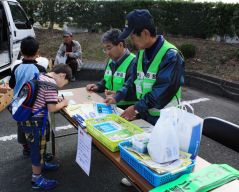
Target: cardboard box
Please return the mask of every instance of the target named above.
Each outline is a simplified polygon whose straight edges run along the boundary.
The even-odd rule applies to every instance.
[[[13,90],[7,87],[0,86],[0,111],[1,111],[7,107],[11,102],[13,97]]]

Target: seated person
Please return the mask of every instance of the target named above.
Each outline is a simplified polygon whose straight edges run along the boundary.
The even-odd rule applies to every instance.
[[[118,29],[112,29],[103,34],[102,38],[103,50],[105,54],[109,57],[106,67],[104,77],[101,81],[96,84],[89,84],[85,87],[88,91],[101,92],[105,91],[106,97],[114,95],[116,91],[119,91],[124,100],[116,103],[118,107],[124,108],[134,103],[136,99],[135,93],[131,92],[127,92],[122,88],[127,80],[130,76],[131,69],[135,60],[135,55],[131,53],[125,46],[125,41],[118,38],[121,31]],[[116,100],[117,101],[117,97]]]
[[[63,36],[63,42],[60,46],[55,59],[55,63],[53,64],[61,64],[61,63],[69,65],[71,67],[73,76],[72,77],[71,81],[75,81],[76,79],[78,67],[81,63],[81,58],[82,52],[80,43],[78,41],[74,40],[73,39],[72,33],[67,31],[64,31]]]

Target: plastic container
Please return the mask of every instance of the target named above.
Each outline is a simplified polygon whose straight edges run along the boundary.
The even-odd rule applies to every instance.
[[[96,118],[92,119],[88,119],[85,121],[87,130],[91,135],[109,149],[110,151],[115,152],[119,150],[118,145],[119,143],[128,139],[132,136],[136,134],[143,133],[143,129],[142,129],[126,120],[115,114],[111,114],[104,117]],[[107,124],[108,122],[115,123],[117,129],[117,125],[120,125],[120,129],[115,131],[113,130],[114,126],[111,131],[111,126],[108,130],[108,128],[105,129],[110,132],[105,135],[103,130],[99,128],[101,124],[104,129],[104,123]],[[121,139],[117,139],[117,134],[122,130],[123,134],[128,135],[127,138]],[[112,138],[114,134],[116,136],[113,140]]]
[[[176,179],[182,175],[187,173],[191,173],[195,165],[195,161],[193,160],[192,159],[192,164],[188,166],[185,168],[179,170],[173,174],[172,173],[168,173],[162,174],[160,175],[154,172],[144,165],[127,151],[124,147],[129,146],[127,147],[131,147],[132,145],[130,141],[127,141],[119,143],[120,154],[121,158],[125,161],[132,167],[143,177],[152,185],[155,187],[159,186],[168,182],[172,181]]]
[[[146,133],[141,133],[143,134],[138,134],[134,136],[131,138],[132,146],[133,149],[141,153],[147,153],[147,147],[149,140],[149,138],[150,134]]]

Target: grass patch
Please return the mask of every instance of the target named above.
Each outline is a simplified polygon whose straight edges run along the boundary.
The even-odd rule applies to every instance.
[[[196,54],[194,58],[190,58],[186,59],[185,66],[186,70],[194,71],[210,75],[221,78],[227,80],[237,82],[239,83],[239,44],[230,44],[201,39],[191,38],[176,37],[166,36],[166,39],[170,42],[174,44],[179,48],[182,44],[191,44],[196,46]],[[75,40],[79,41],[82,47],[83,53],[83,61],[91,61],[106,62],[106,56],[102,51],[102,47],[100,41],[102,34],[96,33],[78,33],[73,36]],[[62,31],[56,30],[51,32],[47,30],[35,30],[37,38],[40,43],[40,51],[42,56],[49,58],[54,59],[57,51],[62,40]],[[127,42],[131,48],[134,48],[129,41]]]

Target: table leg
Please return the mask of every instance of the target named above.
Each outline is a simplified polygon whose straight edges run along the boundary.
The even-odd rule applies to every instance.
[[[51,132],[51,139],[52,151],[52,155],[55,156],[55,132],[54,134],[55,126],[55,114],[53,113],[49,113],[50,128]]]

